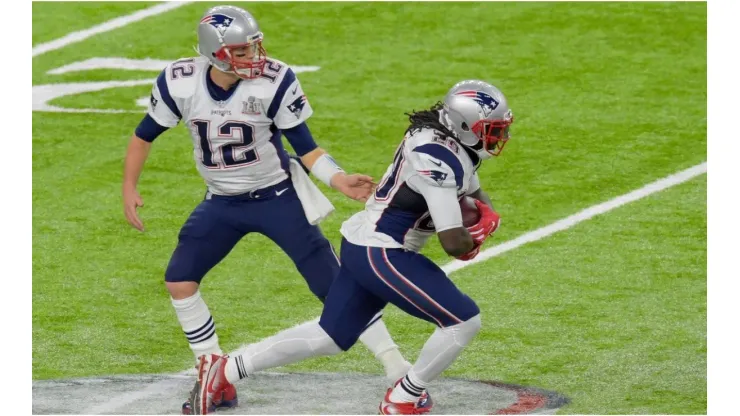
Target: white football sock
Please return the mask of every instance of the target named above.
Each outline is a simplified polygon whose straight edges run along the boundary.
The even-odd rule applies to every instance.
[[[317,319],[313,320],[283,331],[259,342],[242,348],[231,354],[226,365],[225,374],[229,382],[233,383],[258,371],[286,365],[311,357],[338,354],[341,350],[319,324]]]
[[[402,402],[414,402],[418,401],[421,395],[428,385],[428,383],[424,383],[419,380],[411,370],[394,389],[391,393],[390,400],[397,403]]]
[[[478,332],[481,327],[480,315],[476,315],[468,320],[456,325],[444,328],[437,328],[425,344],[416,362],[408,374],[409,383],[405,387],[403,382],[398,384],[391,393],[390,400],[396,402],[415,402],[419,396],[413,397],[414,389],[408,389],[409,384],[419,388],[424,388],[439,376],[443,371],[449,367]]]
[[[407,373],[411,367],[411,364],[403,358],[397,346],[393,341],[382,319],[380,319],[381,314],[380,312],[372,319],[376,321],[370,325],[361,335],[359,339],[376,357],[383,364],[387,379],[392,385]]]
[[[171,298],[172,303],[179,321],[196,359],[196,366],[198,357],[205,354],[222,354],[215,328],[215,324],[207,306],[201,296],[198,290],[194,295],[184,299],[176,300]]]

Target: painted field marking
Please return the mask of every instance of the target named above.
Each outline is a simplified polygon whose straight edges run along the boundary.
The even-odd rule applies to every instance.
[[[79,42],[101,33],[107,32],[147,18],[153,16],[179,8],[190,3],[188,0],[183,2],[167,2],[155,5],[149,8],[137,11],[128,15],[118,17],[84,30],[72,32],[60,38],[34,46],[32,49],[32,58],[44,53],[63,48],[71,44]]]
[[[707,161],[690,168],[665,177],[636,190],[599,204],[590,207],[570,216],[538,229],[531,231],[516,238],[484,250],[474,259],[466,262],[455,260],[443,266],[442,269],[449,274],[468,266],[482,262],[531,242],[538,241],[555,233],[572,227],[595,216],[608,212],[614,209],[687,181],[699,175],[707,172]]]
[[[665,177],[636,190],[585,209],[575,214],[538,229],[534,230],[514,239],[482,251],[474,260],[466,262],[456,260],[441,267],[445,272],[449,274],[471,265],[479,263],[514,249],[527,243],[540,240],[557,232],[565,230],[591,218],[632,202],[682,183],[707,172],[707,163],[704,162],[690,168]],[[154,394],[167,387],[169,380],[162,380],[138,391],[128,392],[111,398],[89,409],[86,413],[93,413],[97,414],[110,412],[119,409],[132,402]],[[195,374],[194,369],[190,369],[177,375]]]

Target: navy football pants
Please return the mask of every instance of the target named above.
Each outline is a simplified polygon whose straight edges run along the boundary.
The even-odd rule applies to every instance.
[[[311,291],[322,301],[326,298],[331,284],[339,271],[339,262],[329,242],[322,234],[318,227],[309,224],[291,181],[289,179],[276,185],[247,194],[235,196],[223,196],[213,195],[198,205],[183,226],[179,234],[177,246],[171,258],[165,274],[165,280],[169,282],[191,281],[200,283],[205,274],[226,256],[242,237],[252,232],[263,234],[277,244],[291,259],[308,284]]]
[[[369,320],[390,302],[409,314],[433,323],[440,327],[447,327],[461,323],[479,314],[479,309],[475,302],[459,290],[439,267],[421,254],[407,250],[360,246],[343,239],[341,249],[341,269],[328,294],[319,323],[341,349],[347,350],[357,341]]]

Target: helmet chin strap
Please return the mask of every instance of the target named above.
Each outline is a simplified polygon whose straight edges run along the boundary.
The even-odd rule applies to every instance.
[[[211,64],[211,66],[215,68],[219,71],[225,73],[230,73],[234,71],[232,71],[223,69],[217,65],[215,65]],[[209,58],[209,57],[205,55],[199,50],[198,46],[194,45],[193,48],[196,53],[201,56],[205,58]]]
[[[472,151],[482,160],[491,158],[492,155],[485,149],[484,144],[482,140],[479,140],[474,146],[463,145]]]
[[[228,61],[229,69],[225,70],[216,66],[216,68],[222,72],[234,75],[243,80],[249,80],[253,78],[245,76],[241,76],[244,74],[240,74],[236,68],[233,63],[233,58],[228,47],[222,46],[225,54]],[[225,63],[225,61],[220,61]]]
[[[229,72],[234,74],[238,76],[238,74],[235,67],[233,63],[233,58],[228,47],[226,47],[223,41],[221,41],[222,49],[223,50],[225,55],[229,62],[231,69],[223,72]]]
[[[236,71],[236,69],[233,64],[233,59],[229,49],[225,43],[223,35],[218,34],[219,43],[221,46],[221,50],[223,50],[225,54],[228,59],[228,64],[229,62],[230,69],[224,70],[217,67],[221,72],[234,74],[240,78],[242,78]],[[223,60],[220,61],[224,62]]]
[[[477,151],[476,152],[476,153],[481,160],[489,159],[493,157],[493,155],[487,151],[482,149]]]

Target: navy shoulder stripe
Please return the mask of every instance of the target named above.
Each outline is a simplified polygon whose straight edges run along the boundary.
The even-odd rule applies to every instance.
[[[463,185],[463,181],[464,173],[462,165],[460,161],[452,152],[444,146],[439,144],[427,143],[413,149],[414,152],[423,153],[429,155],[446,163],[453,171],[458,189],[461,189]]]
[[[267,117],[273,120],[278,111],[284,97],[287,91],[290,86],[296,79],[295,74],[291,68],[289,68],[282,80],[276,91],[275,95],[267,112]]]
[[[166,79],[166,69],[160,73],[157,79],[157,86],[159,90],[161,96],[164,102],[172,112],[174,114],[180,119],[182,119],[182,115],[179,110],[169,91]]]

